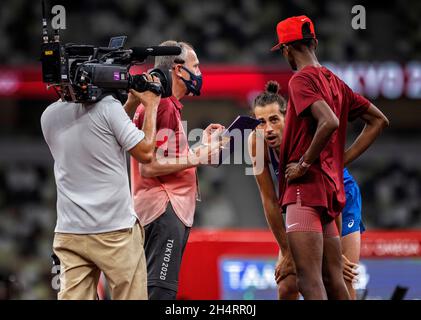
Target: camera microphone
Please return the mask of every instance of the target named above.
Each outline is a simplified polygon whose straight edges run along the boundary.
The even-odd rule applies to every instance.
[[[152,46],[150,47],[132,47],[131,50],[131,57],[137,60],[142,61],[146,59],[146,57],[151,56],[169,56],[176,55],[174,56],[181,54],[181,48],[176,46]]]

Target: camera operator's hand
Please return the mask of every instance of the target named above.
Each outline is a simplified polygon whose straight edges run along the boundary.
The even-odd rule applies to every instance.
[[[128,98],[126,102],[126,104],[131,106],[134,105],[138,106],[141,102],[139,98],[133,93],[132,94],[133,89],[130,89],[128,94]]]
[[[129,90],[127,101],[124,105],[124,108],[130,119],[132,119],[138,106],[139,106],[141,102],[139,98],[134,94],[132,89]]]
[[[143,104],[145,108],[157,106],[159,103],[161,97],[150,91],[139,92],[132,89],[131,88],[130,93],[134,95],[135,98],[139,99],[139,101]],[[146,78],[148,82],[154,82],[160,84],[160,80],[156,77],[149,74],[143,73]]]

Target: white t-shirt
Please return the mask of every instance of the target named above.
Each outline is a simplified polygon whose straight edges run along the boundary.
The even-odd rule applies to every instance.
[[[87,105],[77,103],[58,101],[50,105],[43,113],[41,117],[41,123],[43,134],[54,159],[54,171],[57,188],[57,223],[55,232],[81,234],[92,234],[113,231],[132,227],[136,221],[136,217],[130,192],[127,167],[126,152],[131,149],[144,138],[144,133],[136,128],[126,113],[120,102],[111,96],[107,96],[95,104]]]

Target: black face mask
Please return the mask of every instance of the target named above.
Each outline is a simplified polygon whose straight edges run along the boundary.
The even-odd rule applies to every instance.
[[[179,77],[182,79],[186,86],[187,90],[186,95],[190,94],[191,93],[195,96],[200,96],[200,92],[202,85],[202,75],[198,76],[194,74],[189,70],[183,66],[180,68],[182,68],[187,72],[188,72],[190,76],[190,80],[187,80],[182,77]]]

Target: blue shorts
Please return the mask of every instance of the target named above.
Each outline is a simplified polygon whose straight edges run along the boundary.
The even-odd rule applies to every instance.
[[[362,233],[366,231],[361,218],[361,210],[362,206],[361,199],[361,194],[358,186],[355,181],[348,181],[345,185],[346,203],[344,208],[342,212],[342,237],[358,231]]]

